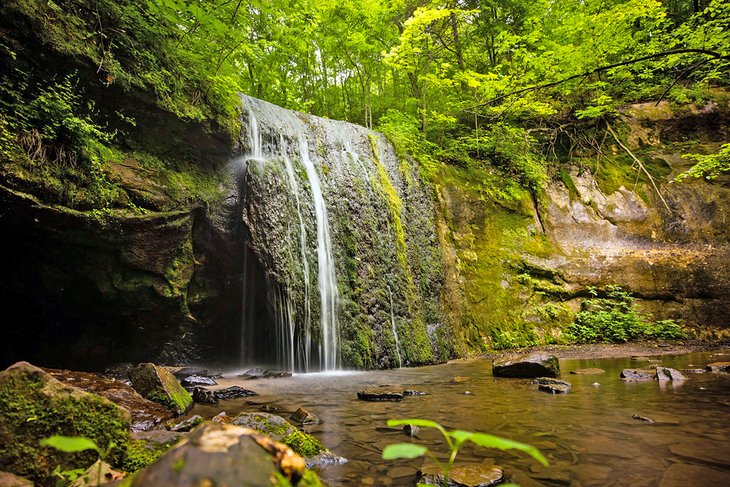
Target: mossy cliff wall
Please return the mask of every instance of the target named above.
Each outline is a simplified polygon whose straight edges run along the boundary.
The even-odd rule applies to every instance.
[[[726,176],[711,182],[696,180],[672,183],[673,178],[693,164],[681,154],[716,152],[727,140],[730,109],[727,98],[720,94],[717,101],[703,107],[671,108],[667,102],[634,105],[624,108],[614,128],[618,138],[643,164],[659,191],[624,148],[608,135],[601,153],[581,153],[554,173],[545,191],[534,197],[524,191],[509,190],[509,183],[488,170],[448,169],[436,178],[439,236],[445,264],[445,282],[442,300],[446,318],[459,333],[459,342],[467,351],[560,342],[564,326],[571,321],[590,285],[602,289],[614,284],[634,293],[641,309],[657,319],[676,319],[687,324],[722,329],[730,326],[730,256],[728,223],[730,187]]]

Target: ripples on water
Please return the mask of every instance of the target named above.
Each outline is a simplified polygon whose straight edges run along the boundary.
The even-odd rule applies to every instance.
[[[441,422],[446,428],[485,432],[529,443],[540,448],[551,464],[547,469],[525,455],[465,445],[456,461],[503,465],[507,477],[525,487],[537,485],[609,486],[730,486],[730,374],[689,374],[685,384],[660,386],[658,382],[624,383],[618,377],[622,368],[635,368],[658,363],[678,369],[702,368],[709,362],[730,360],[730,353],[695,353],[687,355],[652,357],[652,361],[631,358],[560,360],[562,378],[573,383],[572,391],[566,395],[552,395],[539,391],[530,380],[491,377],[490,360],[479,359],[426,367],[367,372],[345,371],[295,375],[291,378],[244,381],[234,378],[219,380],[220,388],[236,384],[255,390],[261,395],[244,400],[223,401],[217,407],[197,405],[193,412],[209,417],[223,410],[232,415],[242,411],[258,411],[265,404],[279,409],[274,412],[285,417],[301,406],[322,419],[322,424],[305,427],[332,451],[351,460],[347,464],[319,468],[320,475],[329,485],[414,485],[421,459],[385,463],[379,456],[387,444],[411,440],[399,430],[385,427],[390,418],[425,418]],[[391,390],[418,389],[429,395],[405,398],[401,403],[358,401],[356,391],[381,386]],[[445,455],[439,433],[423,429],[413,441]],[[569,371],[593,366],[607,370],[602,375],[573,375]],[[655,419],[653,424],[635,420],[633,414]],[[456,376],[469,378],[465,383],[451,383]]]

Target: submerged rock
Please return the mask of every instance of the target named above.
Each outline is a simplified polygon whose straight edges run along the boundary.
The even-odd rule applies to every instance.
[[[681,372],[685,374],[701,374],[706,373],[706,369],[694,368],[690,368],[686,369],[681,369]]]
[[[97,374],[57,369],[44,369],[55,378],[64,383],[101,396],[106,398],[129,412],[131,416],[131,431],[144,431],[150,429],[172,417],[172,413],[166,408],[157,403],[144,398],[130,386],[119,380],[113,380]]]
[[[294,486],[320,485],[317,475],[306,469],[304,460],[289,448],[248,428],[210,422],[197,429],[182,443],[174,447],[153,464],[135,475],[131,482],[131,486],[140,487],[174,485],[180,487],[198,487],[206,485],[231,486],[236,485],[265,486],[272,485],[272,480],[283,476]]]
[[[716,362],[712,363],[708,363],[706,367],[708,371],[716,373],[719,372],[730,372],[730,362]]]
[[[135,390],[148,399],[161,404],[177,415],[181,415],[187,412],[193,406],[193,401],[192,397],[175,378],[172,373],[163,367],[150,363],[144,363],[139,365],[130,372],[130,379]]]
[[[218,399],[214,391],[212,391],[203,387],[195,387],[190,390],[194,403],[218,405]]]
[[[605,373],[605,370],[600,368],[584,368],[582,369],[578,369],[570,371],[571,374],[580,375],[597,375]]]
[[[655,421],[654,420],[650,418],[645,416],[642,416],[635,414],[633,416],[632,414],[632,419],[636,419],[635,420],[644,422],[649,423],[655,423]]]
[[[295,422],[302,424],[316,424],[320,423],[320,419],[313,415],[303,408],[299,407],[290,417],[290,419]]]
[[[402,392],[404,396],[418,396],[427,395],[427,393],[423,391],[415,390],[405,390]]]
[[[440,466],[430,464],[422,467],[419,471],[419,484],[431,485],[440,487],[446,485],[449,487],[489,487],[501,483],[504,477],[503,471],[501,467],[494,465],[483,465],[477,464],[457,465],[453,466],[449,473],[449,479],[447,483]]]
[[[621,379],[627,382],[650,381],[655,380],[656,376],[656,369],[624,369],[620,374]]]
[[[547,392],[554,394],[568,393],[572,386],[569,382],[563,380],[552,378],[542,377],[535,380],[538,385],[538,389],[542,391]]]
[[[287,445],[300,455],[306,458],[307,466],[311,467],[317,465],[346,462],[346,460],[332,453],[310,434],[300,431],[282,417],[272,414],[262,412],[258,413],[241,413],[234,418],[232,424],[253,429]]]
[[[240,398],[254,396],[259,395],[255,392],[238,386],[232,386],[227,388],[214,391],[213,392],[216,398],[220,400],[227,400]]]
[[[103,448],[113,442],[117,447],[107,460],[114,464],[120,462],[123,453],[129,443],[130,413],[105,398],[62,383],[43,370],[26,362],[19,362],[0,373],[0,468],[28,478],[41,485],[52,485],[55,481],[52,477],[52,470],[59,465],[62,469],[87,468],[98,455],[89,451],[71,454],[39,446],[39,440],[54,435],[79,436],[88,437]]]
[[[371,402],[388,401],[396,402],[403,400],[403,395],[401,392],[387,391],[365,390],[357,393],[358,399]]]
[[[499,377],[528,378],[547,377],[557,377],[560,372],[558,360],[556,357],[543,352],[534,352],[533,353],[515,356],[494,360],[492,366],[492,375]]]
[[[185,378],[181,381],[181,385],[187,388],[197,386],[213,386],[218,384],[213,379],[203,376],[196,375],[192,375]]]

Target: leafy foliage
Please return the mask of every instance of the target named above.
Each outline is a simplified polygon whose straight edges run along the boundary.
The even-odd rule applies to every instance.
[[[442,470],[447,481],[452,467],[459,450],[467,441],[483,447],[504,450],[514,449],[526,453],[546,467],[548,462],[538,449],[530,445],[507,439],[483,433],[478,433],[459,430],[448,431],[441,425],[434,421],[423,419],[411,419],[395,420],[391,419],[386,423],[389,427],[409,425],[438,430],[442,435],[450,452],[449,459],[445,464],[439,461],[430,451],[427,447],[410,443],[399,443],[386,446],[382,453],[382,459],[391,460],[402,458],[410,459],[424,456],[428,456],[436,462]]]
[[[697,162],[693,167],[678,175],[673,181],[680,182],[689,178],[703,178],[709,181],[716,179],[719,176],[730,172],[730,143],[724,144],[718,152],[714,154],[705,155],[699,154],[687,154],[682,157]]]
[[[679,325],[672,320],[663,320],[651,323],[650,318],[640,313],[635,309],[633,299],[630,293],[617,286],[608,286],[604,297],[599,297],[599,291],[594,287],[589,287],[590,298],[583,301],[580,312],[576,314],[575,321],[568,327],[567,332],[572,340],[579,343],[619,342],[625,342],[642,339],[677,339],[684,338],[685,334]]]

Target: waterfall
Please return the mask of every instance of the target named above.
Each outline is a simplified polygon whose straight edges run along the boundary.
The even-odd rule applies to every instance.
[[[395,342],[396,353],[398,366],[399,368],[402,367],[402,361],[401,357],[399,337],[397,332],[396,323],[394,312],[393,301],[393,297],[392,292],[390,286],[387,286],[390,302],[390,310],[391,326],[393,335]]]
[[[305,137],[300,133],[299,140],[299,147],[301,159],[306,171],[313,194],[317,231],[318,283],[320,295],[321,325],[320,358],[320,366],[323,371],[334,370],[339,366],[338,339],[338,326],[337,307],[338,293],[329,224],[328,214],[321,188],[321,183],[315,167],[310,158],[308,144]]]
[[[257,179],[268,173],[286,187],[292,215],[280,216],[278,224],[286,227],[286,239],[270,243],[278,247],[295,246],[298,259],[288,258],[289,263],[297,262],[297,270],[283,270],[266,286],[275,287],[269,293],[269,301],[272,311],[274,348],[278,366],[292,370],[310,371],[310,367],[325,371],[334,370],[339,367],[338,291],[328,214],[318,169],[309,152],[306,129],[296,117],[279,108],[243,97],[248,103],[248,118],[247,122],[249,150],[244,159],[248,171],[250,162],[256,162]],[[306,216],[310,207],[314,217],[312,235],[316,235],[316,278],[320,307],[319,330],[313,329],[312,316],[312,283],[314,263],[310,263],[308,222],[313,220]],[[251,344],[246,342],[246,337],[252,334],[244,320],[241,336],[242,354],[251,349]],[[301,290],[301,301],[293,302],[293,297],[297,292],[295,288]],[[282,113],[271,113],[272,107]],[[294,272],[301,272],[301,277],[295,277]],[[244,295],[244,307],[248,304]]]

